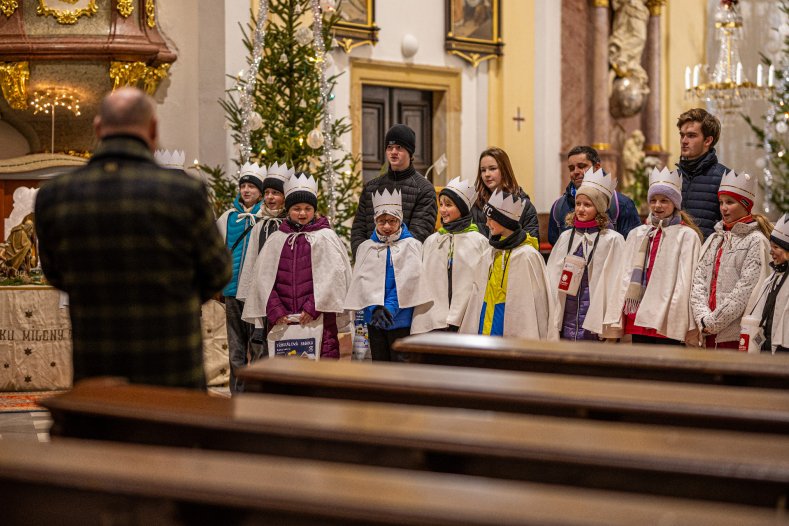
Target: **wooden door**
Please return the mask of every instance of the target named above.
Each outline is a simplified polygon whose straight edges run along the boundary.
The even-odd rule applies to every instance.
[[[362,132],[363,136],[362,147],[363,176],[365,182],[379,175],[386,160],[384,139],[386,132],[393,124],[400,123],[408,125],[415,131],[416,145],[413,160],[414,168],[423,174],[432,163],[432,108],[433,92],[378,86],[364,86],[362,100]]]

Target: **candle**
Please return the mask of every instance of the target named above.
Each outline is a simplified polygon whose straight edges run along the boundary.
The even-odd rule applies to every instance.
[[[691,89],[691,71],[689,66],[686,66],[685,71],[685,87],[686,91]]]
[[[764,65],[760,64],[757,67],[757,87],[762,87],[763,83],[763,66]]]
[[[774,65],[770,64],[768,71],[768,87],[772,87],[774,86],[774,82],[775,72]]]
[[[735,82],[737,86],[742,85],[743,69],[742,65],[739,61],[736,66]]]
[[[693,87],[695,88],[699,86],[700,68],[701,66],[698,64],[694,66],[693,73]]]

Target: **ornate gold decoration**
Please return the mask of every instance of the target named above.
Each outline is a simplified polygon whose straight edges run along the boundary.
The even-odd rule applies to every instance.
[[[14,14],[14,13],[18,8],[18,0],[0,0],[0,10],[8,17]]]
[[[155,0],[146,0],[145,9],[147,20],[147,24],[150,28],[154,28],[156,26],[155,15]]]
[[[338,46],[343,49],[346,53],[350,53],[351,50],[357,47],[364,45],[369,45],[374,46],[377,41],[370,39],[362,40],[358,40],[349,37],[345,37],[337,40]]]
[[[117,0],[117,9],[119,14],[125,18],[131,15],[134,9],[133,4],[133,0]]]
[[[9,63],[0,63],[0,85],[4,97],[11,108],[18,110],[23,110],[28,107],[27,96],[27,82],[30,76],[28,62],[13,62]]]
[[[110,67],[109,74],[113,82],[113,90],[117,89],[124,86],[138,86],[142,84],[142,89],[150,95],[154,94],[161,80],[167,77],[170,65],[166,63],[158,66],[148,66],[142,62],[130,62],[112,61]]]
[[[72,11],[55,9],[47,6],[46,4],[46,0],[39,0],[39,4],[36,11],[37,15],[42,16],[53,16],[58,23],[65,25],[71,25],[76,23],[81,16],[92,16],[96,14],[98,10],[96,3],[96,0],[89,0],[88,5],[83,8],[79,8]]]
[[[596,150],[601,151],[611,150],[611,145],[608,143],[594,143],[590,146]]]
[[[667,0],[647,0],[646,4],[650,12],[651,16],[657,17],[661,15],[662,6],[666,4]]]
[[[592,4],[594,8],[595,7],[603,7],[607,8],[609,5],[609,1],[607,0],[593,0]]]
[[[647,152],[654,153],[658,153],[663,151],[662,146],[659,144],[648,144],[644,146],[644,151]]]
[[[474,68],[484,61],[497,58],[497,54],[493,53],[488,54],[472,53],[464,53],[463,51],[455,50],[450,50],[449,53],[457,56],[471,63]]]

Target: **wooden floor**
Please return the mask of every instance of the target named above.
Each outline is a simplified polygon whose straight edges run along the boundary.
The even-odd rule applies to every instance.
[[[0,441],[9,440],[20,440],[44,442],[49,442],[49,431],[52,421],[48,412],[44,411],[39,411],[35,412],[18,412],[0,413]]]

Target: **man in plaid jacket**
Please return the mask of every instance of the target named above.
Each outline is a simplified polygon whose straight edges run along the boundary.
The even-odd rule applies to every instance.
[[[181,172],[158,167],[153,158],[157,134],[154,100],[135,88],[121,88],[104,98],[93,125],[100,142],[87,166],[58,177],[43,185],[37,196],[35,209],[42,267],[49,282],[69,295],[73,342],[74,380],[101,375],[123,376],[136,383],[205,388],[200,318],[201,304],[223,288],[231,276],[230,255],[215,226],[203,183]]]

